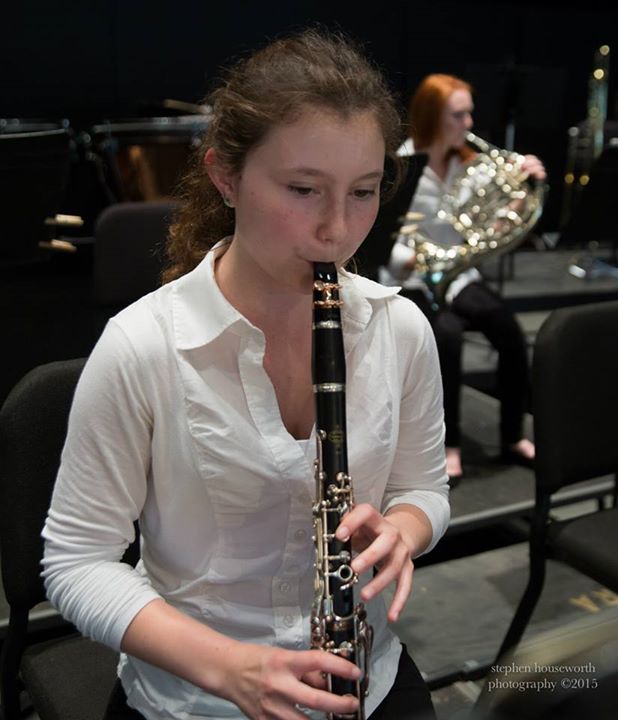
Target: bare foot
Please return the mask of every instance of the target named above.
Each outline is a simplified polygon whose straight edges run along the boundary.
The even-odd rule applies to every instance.
[[[449,477],[459,477],[463,474],[461,459],[461,450],[457,447],[446,447],[446,470]]]
[[[535,445],[531,441],[526,438],[523,438],[516,443],[514,443],[509,445],[509,450],[525,459],[530,460],[534,460],[535,456]]]

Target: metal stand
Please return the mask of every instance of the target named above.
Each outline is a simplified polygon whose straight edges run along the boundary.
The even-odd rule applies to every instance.
[[[605,278],[618,278],[618,267],[601,259],[596,256],[599,244],[596,240],[589,242],[585,251],[579,255],[574,257],[568,268],[570,274],[580,279],[584,279],[588,281]]]

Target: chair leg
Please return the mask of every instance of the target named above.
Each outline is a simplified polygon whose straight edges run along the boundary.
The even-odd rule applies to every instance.
[[[496,657],[496,662],[506,653],[514,649],[521,639],[538,601],[544,584],[546,568],[546,529],[550,505],[550,496],[541,494],[536,497],[536,509],[532,519],[529,540],[529,578],[528,583]]]
[[[545,561],[543,557],[530,567],[530,573],[528,583],[495,659],[493,665],[498,666],[503,664],[503,657],[517,646],[529,622],[542,591],[545,574]],[[470,717],[476,720],[489,720],[492,716],[490,707],[492,699],[491,694],[488,690],[488,684],[486,680],[474,705],[474,710]]]
[[[524,633],[540,597],[544,585],[546,568],[545,545],[545,536],[546,520],[549,509],[549,495],[545,498],[537,498],[537,512],[534,516],[530,533],[529,546],[529,555],[530,559],[528,583],[494,661],[493,665],[498,666],[502,664],[505,655],[515,649]],[[474,706],[473,717],[479,720],[488,717],[491,698],[486,681]]]
[[[537,487],[536,508],[532,518],[529,539],[529,578],[528,583],[496,657],[496,662],[506,653],[514,649],[522,637],[538,601],[544,584],[546,568],[546,542],[547,522],[550,506],[550,495],[538,492]]]
[[[533,559],[531,559],[530,576],[527,586],[521,599],[496,657],[496,661],[512,650],[517,646],[523,635],[537,604],[542,591],[545,577],[545,557]]]
[[[7,633],[3,643],[0,664],[1,683],[0,684],[2,720],[17,720],[21,717],[20,694],[22,687],[19,672],[28,622],[28,612],[22,613],[11,611]]]

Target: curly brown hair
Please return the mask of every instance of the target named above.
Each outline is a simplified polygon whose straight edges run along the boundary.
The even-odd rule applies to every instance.
[[[380,71],[370,63],[353,41],[339,34],[310,29],[276,41],[231,67],[221,85],[206,99],[212,108],[212,118],[202,142],[193,157],[190,168],[179,187],[178,197],[180,204],[171,227],[166,248],[167,264],[162,276],[163,282],[168,282],[192,270],[215,243],[234,231],[234,211],[226,206],[206,172],[204,156],[209,148],[214,148],[219,162],[234,174],[241,172],[248,153],[274,125],[295,121],[307,107],[318,107],[333,111],[346,118],[353,113],[369,110],[375,113],[385,141],[387,170],[382,189],[383,199],[393,193],[401,176],[401,165],[396,153],[403,136],[401,120],[394,97]]]

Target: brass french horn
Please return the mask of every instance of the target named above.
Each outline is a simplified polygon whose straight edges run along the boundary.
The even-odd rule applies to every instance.
[[[448,287],[461,272],[479,264],[491,255],[496,256],[512,250],[523,241],[541,215],[546,191],[546,184],[529,180],[527,172],[523,170],[524,156],[492,145],[469,132],[466,140],[479,151],[472,161],[464,166],[449,191],[443,196],[436,218],[451,224],[463,239],[460,245],[444,246],[433,242],[424,233],[416,213],[408,213],[397,234],[397,240],[404,242],[414,250],[416,256],[415,267],[423,276],[437,303],[443,304]]]

